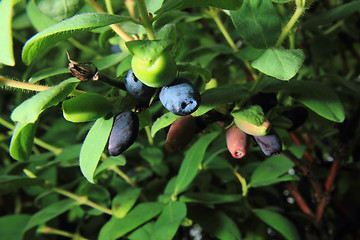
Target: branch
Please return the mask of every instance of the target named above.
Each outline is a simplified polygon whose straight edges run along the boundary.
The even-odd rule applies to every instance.
[[[306,215],[312,220],[316,217],[305,201],[301,195],[298,191],[296,187],[291,184],[292,183],[287,182],[286,185],[286,186],[288,190],[294,198],[298,205],[301,209],[305,215]]]

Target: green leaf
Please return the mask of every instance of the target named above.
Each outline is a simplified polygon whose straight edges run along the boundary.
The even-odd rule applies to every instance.
[[[42,13],[36,4],[34,0],[30,0],[32,1],[28,1],[26,8],[26,14],[34,27],[37,31],[41,31],[52,25],[56,24],[57,22],[51,18]]]
[[[298,81],[295,85],[290,91],[291,96],[295,98],[301,102],[306,106],[315,112],[319,115],[329,120],[336,122],[343,122],[345,118],[345,114],[343,106],[338,96],[330,87],[323,83],[311,81]]]
[[[11,118],[14,122],[17,121],[24,123],[33,123],[37,120],[39,115],[46,109],[57,104],[62,101],[75,89],[79,82],[79,80],[75,78],[70,78],[51,88],[44,91],[38,93],[32,97],[28,99],[21,104],[15,108],[11,115]]]
[[[9,150],[9,152],[12,158],[19,161],[24,161],[28,160],[32,151],[37,125],[36,123],[26,123],[18,122],[14,130],[11,140]]]
[[[294,167],[294,163],[282,154],[278,154],[280,155],[273,156],[269,158],[263,162],[256,168],[251,177],[248,187],[258,187],[265,186],[284,181],[296,180],[298,178],[294,175],[290,175],[286,174],[290,169]]]
[[[221,210],[215,210],[199,206],[193,206],[192,208],[188,207],[188,217],[194,221],[194,223],[199,224],[204,231],[213,235],[219,239],[224,240],[241,240],[241,234],[235,222],[230,218]]]
[[[146,147],[148,148],[141,149],[140,152],[140,156],[147,161],[154,172],[159,175],[164,177],[168,174],[169,170],[168,166],[163,162],[164,155],[161,149],[160,148],[152,147]]]
[[[186,216],[186,204],[182,202],[170,202],[164,207],[163,211],[155,223],[153,227],[153,231],[151,235],[151,239],[154,240],[164,240],[173,239],[173,238],[177,231],[181,223]]]
[[[187,202],[195,202],[207,204],[219,204],[233,202],[237,202],[241,200],[243,195],[239,194],[226,194],[206,193],[186,193],[182,195],[181,194],[180,201]]]
[[[131,18],[127,17],[107,14],[95,13],[86,13],[82,14],[79,14],[58,23],[47,28],[34,36],[25,43],[22,54],[22,59],[25,64],[30,64],[39,53],[45,49],[57,43],[67,39],[74,36],[74,35],[100,27],[103,27],[112,24],[119,23],[125,21],[127,21]]]
[[[253,209],[254,214],[263,221],[271,227],[273,228],[282,234],[286,239],[291,240],[299,240],[301,239],[297,230],[293,223],[283,216],[275,212],[264,209]]]
[[[65,101],[62,104],[63,116],[67,121],[76,122],[84,122],[93,121],[99,118],[104,116],[112,111],[112,104],[108,101],[101,95],[96,93],[85,93]]]
[[[9,239],[14,240],[21,240],[21,238],[24,228],[28,222],[31,216],[29,215],[21,214],[17,214],[19,215],[9,215],[1,217],[0,218],[0,227],[1,225],[0,232],[0,239],[5,240]]]
[[[94,183],[93,177],[97,166],[99,161],[109,137],[110,132],[113,124],[113,117],[108,119],[102,118],[98,119],[94,124],[88,133],[83,143],[80,153],[80,168],[83,174],[89,182]]]
[[[144,225],[131,233],[128,237],[129,240],[150,240],[152,235],[154,222],[149,222]]]
[[[6,194],[11,192],[15,192],[17,189],[22,188],[27,188],[25,187],[40,185],[44,183],[44,180],[39,178],[30,178],[22,176],[4,175],[5,176],[0,176],[0,194]]]
[[[140,203],[123,218],[119,219],[120,218],[113,217],[104,225],[100,231],[99,238],[97,239],[106,240],[113,240],[118,239],[151,219],[159,214],[163,209],[164,205],[160,203],[149,202],[147,203]]]
[[[293,0],[272,0],[272,2],[279,3],[287,3]]]
[[[0,63],[2,63],[6,65],[13,66],[15,65],[14,53],[13,52],[12,30],[12,17],[13,5],[15,4],[15,0],[2,0],[0,3],[1,14],[0,15],[0,31],[2,35],[0,39]]]
[[[193,144],[193,146],[185,153],[185,157],[182,163],[177,177],[174,191],[174,195],[178,195],[186,189],[196,176],[198,172],[198,169],[203,159],[207,148],[210,144],[219,134],[219,132],[213,132],[203,136]]]
[[[317,15],[312,16],[312,17],[301,25],[306,28],[315,28],[322,25],[329,25],[333,24],[334,21],[342,19],[360,10],[360,1],[351,1],[353,2],[343,3],[341,4],[337,7],[329,10]]]
[[[233,117],[237,120],[242,120],[250,123],[256,126],[259,126],[263,124],[265,120],[265,116],[263,111],[261,107],[258,105],[253,105],[245,109],[238,110],[234,112],[231,113]]]
[[[202,1],[184,0],[180,1],[176,0],[170,0],[165,2],[161,8],[156,12],[158,14],[167,12],[171,10],[180,10],[185,8],[200,7],[208,7],[210,6],[222,9],[234,10],[240,8],[243,2],[243,0],[212,0]]]
[[[150,0],[146,1],[146,4],[148,12],[153,13],[160,8],[164,1],[165,0]]]
[[[241,37],[248,43],[252,46],[256,48],[269,48],[275,45],[277,39],[281,32],[281,28],[280,19],[275,8],[270,0],[244,0],[244,3],[240,9],[235,11],[230,11],[230,13],[233,23]]]
[[[139,57],[149,62],[158,57],[171,43],[171,41],[167,39],[163,39],[165,40],[142,40],[126,42],[126,45],[131,55]]]
[[[161,117],[157,118],[155,122],[153,124],[151,128],[151,136],[154,137],[157,132],[162,129],[170,125],[175,121],[181,117],[181,116],[176,115],[170,112],[163,114]]]
[[[211,79],[211,73],[207,70],[206,69],[199,66],[197,66],[187,63],[178,63],[177,66],[177,70],[180,72],[188,72],[194,74],[200,75],[202,79],[204,82],[205,83],[209,82]]]
[[[126,164],[126,160],[124,156],[123,155],[120,155],[116,156],[111,156],[106,159],[106,161],[103,161],[96,169],[94,176],[95,176],[101,172],[105,170],[107,170],[113,167],[114,166],[123,166]]]
[[[267,49],[260,57],[251,63],[251,66],[265,74],[276,78],[282,80],[288,80],[295,76],[301,66],[303,62],[305,57],[303,51],[299,49],[288,50],[286,49]]]
[[[222,87],[212,88],[207,90],[202,93],[201,94],[201,103],[197,111],[196,111],[191,115],[196,116],[200,116],[220,105],[239,101],[244,98],[248,96],[248,91],[246,88],[238,86],[225,86],[227,87]]]
[[[25,232],[26,231],[36,226],[43,224],[52,219],[55,218],[78,204],[75,200],[71,199],[64,199],[66,200],[61,200],[50,205],[44,208],[32,215],[32,216],[25,228]]]
[[[122,218],[126,216],[126,215],[129,211],[134,205],[140,195],[141,191],[141,189],[137,188],[129,188],[115,196],[112,202],[112,206],[113,216],[118,218]]]
[[[95,59],[93,62],[94,65],[101,71],[111,67],[119,63],[125,59],[127,57],[131,55],[127,52],[119,52],[121,53],[117,53],[106,56],[99,59]]]
[[[34,84],[41,80],[45,79],[46,78],[62,74],[69,74],[70,72],[68,68],[64,68],[50,67],[52,68],[47,68],[39,71],[32,75],[30,79],[28,81],[29,83]]]

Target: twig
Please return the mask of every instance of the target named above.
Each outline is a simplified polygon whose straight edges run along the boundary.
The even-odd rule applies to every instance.
[[[287,182],[286,185],[286,186],[288,190],[294,198],[298,205],[301,209],[305,215],[307,215],[313,222],[313,220],[315,216],[314,214],[305,201],[301,195],[298,191],[296,187],[291,184],[292,183]]]

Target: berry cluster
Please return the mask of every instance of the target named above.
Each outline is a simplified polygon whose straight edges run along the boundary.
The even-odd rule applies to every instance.
[[[134,56],[131,64],[136,67],[128,71],[125,78],[125,83],[123,87],[114,81],[100,74],[94,64],[90,63],[78,63],[69,59],[70,63],[69,68],[73,76],[83,81],[94,80],[99,80],[124,89],[134,98],[142,102],[148,102],[155,94],[157,88],[160,88],[159,98],[164,107],[174,114],[181,116],[186,116],[196,111],[200,103],[200,93],[189,80],[183,78],[175,77],[176,71],[176,64],[169,54],[165,51],[149,66],[141,62],[142,60]],[[137,114],[127,109],[115,116],[108,143],[108,151],[110,155],[115,156],[119,155],[131,146],[136,139],[139,129],[139,120]],[[162,64],[163,61],[167,67],[155,70],[157,64]],[[176,149],[176,143],[169,143],[167,149]],[[171,82],[169,79],[173,76]]]

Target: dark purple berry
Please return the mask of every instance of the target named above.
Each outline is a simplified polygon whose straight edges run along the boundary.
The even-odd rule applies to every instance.
[[[279,137],[274,130],[271,130],[267,135],[261,136],[254,136],[254,138],[257,143],[261,149],[263,153],[267,156],[271,156],[277,154],[279,154],[282,150],[282,146],[281,141]]]
[[[193,86],[191,82],[185,79],[181,78],[176,78],[171,84],[166,86],[162,87],[159,95],[160,100],[164,107],[174,114],[182,116],[188,115],[196,111],[199,106],[200,102],[200,94],[198,90]]]
[[[155,88],[149,87],[142,83],[134,74],[132,69],[130,69],[127,74],[125,80],[125,87],[128,93],[135,98],[142,101],[146,101],[150,99],[154,93],[155,92]]]
[[[115,117],[112,129],[110,133],[108,147],[109,154],[112,156],[116,156],[120,154],[130,147],[134,142],[137,136],[139,128],[139,120],[137,115],[131,111],[125,111],[120,113]]]
[[[286,117],[292,121],[292,126],[287,130],[292,131],[296,129],[303,124],[304,124],[308,116],[308,111],[303,107],[296,107],[288,111],[283,112],[282,115]]]
[[[264,113],[268,112],[269,110],[277,105],[278,101],[275,93],[270,93],[260,92],[251,97],[250,102],[251,100],[252,105],[259,105],[263,109]]]

